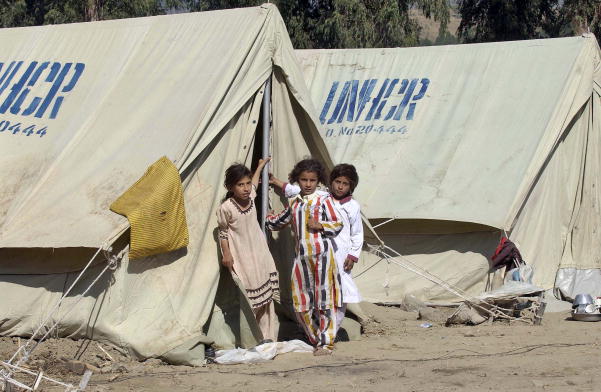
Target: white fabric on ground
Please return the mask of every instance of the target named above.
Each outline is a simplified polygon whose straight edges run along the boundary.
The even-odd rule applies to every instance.
[[[292,340],[290,341],[265,343],[250,349],[244,349],[240,348],[228,350],[220,350],[216,352],[215,362],[222,364],[229,364],[252,363],[266,362],[273,359],[276,355],[292,352],[300,352],[313,353],[313,347],[302,341],[298,340]]]

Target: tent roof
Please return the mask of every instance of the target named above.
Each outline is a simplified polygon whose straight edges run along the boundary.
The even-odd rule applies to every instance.
[[[301,50],[296,52],[320,116],[322,136],[335,163],[350,162],[357,166],[361,180],[356,193],[368,218],[436,219],[470,222],[506,229],[510,227],[552,151],[572,118],[590,98],[594,84],[599,82],[599,49],[593,35],[581,37],[466,45],[392,49]]]
[[[108,205],[142,175],[147,167],[163,155],[175,162],[180,170],[189,166],[245,104],[251,100],[271,74],[273,63],[285,71],[288,83],[303,82],[281,17],[273,4],[260,7],[98,22],[10,29],[0,29],[0,42],[3,52],[0,62],[0,177],[0,247],[97,247],[127,224],[124,218],[109,211]],[[303,84],[292,89],[301,105],[311,101]]]

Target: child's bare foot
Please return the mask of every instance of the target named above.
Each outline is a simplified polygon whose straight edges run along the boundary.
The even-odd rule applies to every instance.
[[[331,350],[324,347],[318,347],[314,349],[313,355],[316,356],[322,356],[331,355],[332,353],[332,351]]]

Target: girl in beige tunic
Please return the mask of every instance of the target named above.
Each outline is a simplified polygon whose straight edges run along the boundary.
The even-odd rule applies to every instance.
[[[265,340],[277,341],[277,324],[273,301],[273,293],[278,290],[278,274],[264,235],[257,220],[257,213],[254,201],[261,171],[269,160],[259,160],[259,164],[252,178],[250,169],[240,164],[231,165],[226,171],[224,185],[228,191],[226,198],[217,212],[218,230],[218,235],[222,253],[222,264],[234,272],[241,280],[246,290],[246,294],[252,306],[255,317]]]

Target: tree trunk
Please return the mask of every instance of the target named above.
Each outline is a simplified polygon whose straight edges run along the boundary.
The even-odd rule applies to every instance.
[[[96,21],[101,20],[100,15],[101,5],[101,1],[103,0],[87,0],[86,3],[85,11],[85,15],[86,21]]]

